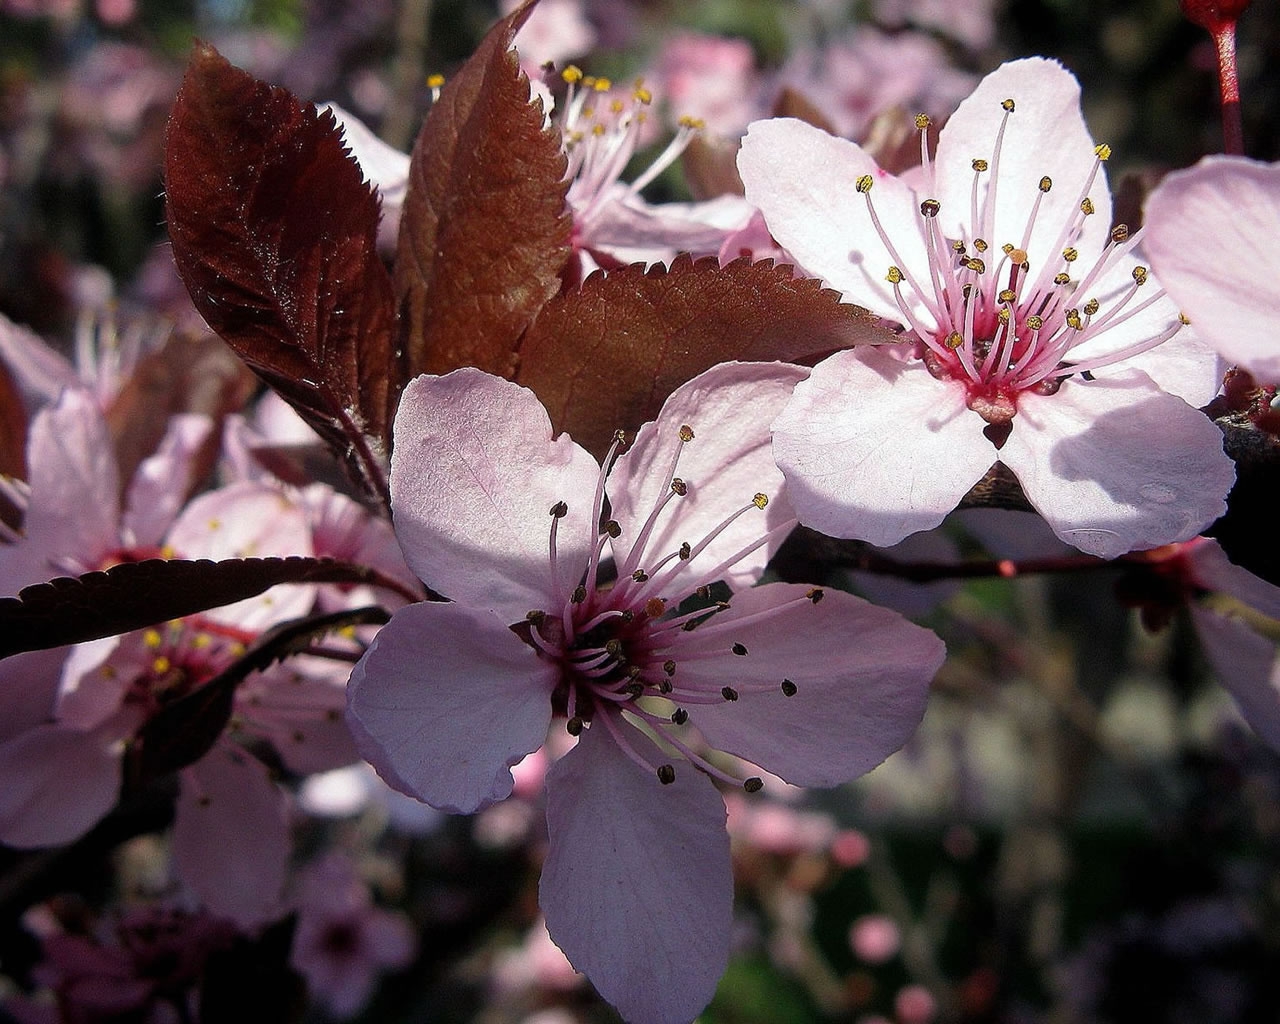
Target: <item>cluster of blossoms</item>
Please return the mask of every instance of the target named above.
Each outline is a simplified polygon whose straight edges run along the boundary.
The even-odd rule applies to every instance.
[[[779,256],[882,321],[888,343],[844,348],[806,367],[783,362],[722,362],[677,386],[634,436],[618,431],[601,460],[556,428],[537,393],[471,366],[416,377],[402,388],[392,432],[387,520],[326,484],[289,479],[285,447],[315,438],[279,399],[263,399],[256,416],[176,414],[124,480],[108,417],[134,358],[84,342],[79,370],[1,319],[0,356],[27,403],[25,481],[0,477],[0,590],[9,597],[28,585],[151,559],[329,558],[374,570],[382,586],[294,585],[131,633],[0,660],[0,844],[27,849],[78,841],[151,780],[134,777],[170,740],[156,729],[177,704],[215,689],[279,626],[376,604],[393,614],[379,630],[351,627],[230,687],[227,727],[178,769],[171,853],[184,907],[120,921],[114,941],[47,931],[48,987],[86,1005],[123,978],[128,1011],[148,1014],[161,1002],[189,1014],[192,979],[241,932],[296,913],[292,963],[336,1016],[351,1016],[367,1001],[378,971],[408,965],[415,943],[403,919],[376,908],[355,865],[337,853],[312,861],[290,895],[292,782],[366,760],[390,787],[447,813],[480,813],[513,795],[521,765],[545,766],[546,848],[538,894],[547,937],[628,1021],[679,1024],[707,1006],[728,963],[734,918],[730,815],[768,834],[744,802],[768,784],[834,788],[867,773],[905,745],[920,722],[946,647],[932,631],[833,586],[772,580],[768,566],[797,527],[885,547],[938,526],[988,475],[1011,474],[1026,501],[1064,544],[1158,578],[1165,604],[1188,605],[1210,660],[1263,740],[1280,749],[1280,666],[1273,635],[1280,591],[1235,565],[1202,532],[1223,514],[1236,473],[1218,426],[1201,411],[1219,392],[1227,359],[1273,383],[1280,367],[1268,317],[1279,302],[1268,241],[1280,225],[1279,169],[1221,158],[1169,177],[1149,201],[1145,228],[1113,224],[1104,146],[1086,130],[1076,80],[1053,60],[1011,61],[983,79],[936,133],[930,115],[918,114],[919,164],[893,175],[865,147],[797,119],[766,117],[747,127],[736,166],[746,193],[691,204],[651,204],[642,191],[679,159],[702,124],[687,118],[651,165],[628,183],[625,169],[653,138],[650,90],[544,66],[533,90],[564,155],[570,255],[563,286],[685,254]],[[411,163],[335,107],[353,156],[384,197],[383,249],[393,238]],[[886,917],[856,921],[850,947],[869,964],[897,955],[900,933]],[[860,861],[821,820],[801,845]],[[934,999],[913,985],[900,998],[899,1019],[928,1019]],[[863,134],[870,111],[848,111],[841,132]],[[947,108],[953,80],[931,98]]]

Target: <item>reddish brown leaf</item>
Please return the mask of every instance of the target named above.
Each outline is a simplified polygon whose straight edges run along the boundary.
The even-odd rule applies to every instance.
[[[327,559],[296,556],[285,558],[255,558],[215,561],[154,559],[116,565],[109,569],[25,587],[16,598],[0,598],[0,658],[25,651],[45,649],[110,636],[229,604],[258,594],[280,583],[353,583],[387,587],[412,600],[422,597],[405,591],[402,585],[366,567]]]
[[[571,222],[564,203],[566,165],[557,133],[544,129],[541,106],[529,103],[529,86],[510,47],[515,33],[533,8],[527,4],[496,25],[434,104],[414,147],[408,190],[401,219],[395,275],[403,341],[411,373],[443,373],[466,364],[509,377],[520,335],[560,285],[559,274],[568,257]]]
[[[213,328],[263,379],[285,397],[345,460],[357,479],[374,494],[387,495],[384,462],[402,374],[396,367],[393,293],[390,278],[375,252],[379,200],[345,150],[334,119],[231,66],[210,46],[198,43],[175,104],[166,139],[167,216],[176,264],[197,308]]]
[[[165,344],[141,360],[108,409],[105,417],[114,442],[122,487],[127,486],[139,464],[157,449],[170,416],[180,413],[202,413],[219,422],[228,414],[240,410],[252,395],[256,384],[253,376],[218,337],[207,335],[174,335]],[[218,438],[216,430],[191,474],[194,482],[203,479],[217,453]]]
[[[681,156],[681,165],[688,187],[696,200],[708,200],[723,195],[743,195],[745,189],[737,170],[736,162],[740,144],[739,140],[699,135],[693,138]]]
[[[638,265],[589,278],[580,290],[560,295],[546,306],[525,337],[516,379],[535,391],[548,409],[554,423],[599,456],[617,428],[633,429],[654,416],[671,391],[707,368],[724,361],[807,361],[851,345],[894,340],[865,309],[838,302],[838,294],[809,279],[794,277],[791,268],[740,259],[721,269],[713,258],[692,261],[686,256],[677,258],[669,271],[659,266],[647,272]]]
[[[26,443],[26,424],[25,409],[22,397],[5,365],[0,361],[0,474],[19,479],[26,479],[25,447]],[[0,523],[14,530],[21,524],[22,512],[0,491]]]

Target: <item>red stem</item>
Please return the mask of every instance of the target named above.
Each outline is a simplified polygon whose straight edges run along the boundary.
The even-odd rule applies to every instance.
[[[1224,152],[1229,155],[1244,155],[1242,119],[1237,69],[1234,20],[1222,20],[1211,30],[1217,55],[1221,94],[1224,147]]]

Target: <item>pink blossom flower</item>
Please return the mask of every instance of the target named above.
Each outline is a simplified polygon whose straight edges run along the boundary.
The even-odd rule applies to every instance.
[[[548,851],[539,898],[553,939],[628,1020],[687,1021],[709,1000],[728,957],[732,894],[724,805],[711,779],[742,784],[702,753],[704,743],[768,768],[794,784],[831,786],[867,771],[903,743],[921,716],[930,679],[945,653],[934,635],[844,593],[780,583],[752,588],[769,556],[795,524],[785,500],[764,496],[782,482],[769,454],[767,423],[805,371],[780,364],[725,364],[677,389],[624,455],[616,441],[603,467],[566,436],[554,437],[548,415],[530,391],[472,369],[418,379],[407,386],[396,421],[391,486],[395,528],[411,568],[457,603],[420,603],[399,610],[355,668],[349,686],[349,720],[362,752],[391,784],[442,809],[471,813],[512,793],[511,767],[544,743],[554,713],[579,740],[546,774]]]
[[[1142,233],[1110,228],[1110,200],[1102,168],[1110,149],[1094,145],[1080,115],[1078,83],[1054,61],[1031,59],[1006,64],[986,78],[949,120],[913,186],[880,170],[861,148],[794,120],[759,121],[749,129],[739,163],[749,199],[759,206],[774,237],[807,269],[875,313],[906,325],[908,344],[845,350],[819,364],[775,423],[774,449],[802,522],[835,536],[856,537],[884,546],[937,524],[998,459],[1016,475],[1029,501],[1063,541],[1103,557],[1192,537],[1222,512],[1235,473],[1216,426],[1192,407],[1209,401],[1220,382],[1216,357],[1180,321],[1178,310],[1133,253]],[[924,157],[929,119],[920,117]]]
[[[1280,164],[1264,164],[1239,157],[1211,156],[1189,169],[1168,175],[1148,199],[1146,207],[1146,248],[1162,282],[1193,322],[1197,330],[1224,358],[1253,372],[1267,383],[1280,383],[1280,341],[1273,327],[1280,308],[1280,260],[1274,252],[1274,240],[1280,230]]]
[[[656,85],[670,109],[679,115],[699,119],[710,131],[727,136],[739,137],[750,121],[765,112],[767,105],[763,91],[763,80],[757,67],[753,48],[747,40],[688,32],[679,32],[665,38],[653,75]]]
[[[781,79],[809,99],[829,118],[837,133],[846,138],[862,138],[878,115],[894,109],[922,110],[936,117],[948,115],[973,88],[975,77],[951,66],[945,49],[933,38],[913,31],[889,34],[865,27],[853,31],[822,48],[801,51],[788,62]]]
[[[584,12],[582,0],[543,0],[533,11],[517,34],[515,42],[523,65],[533,78],[537,69],[548,63],[557,64],[583,56],[595,46],[597,34]],[[510,14],[519,4],[521,0],[502,0],[501,9],[504,14]]]
[[[298,917],[290,963],[306,978],[311,995],[339,1020],[355,1016],[368,1002],[380,972],[406,967],[413,959],[416,943],[410,923],[403,915],[374,906],[366,883],[358,876],[355,865],[342,853],[332,852],[302,870],[296,902]]]

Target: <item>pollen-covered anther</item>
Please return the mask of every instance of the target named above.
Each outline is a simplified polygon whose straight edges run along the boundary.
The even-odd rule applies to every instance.
[[[980,158],[974,158],[971,164],[973,170],[979,173],[986,172],[989,168],[989,163],[987,160]]]
[[[1069,275],[1063,271],[1054,276],[1054,282],[1056,285],[1063,286],[1069,283],[1070,279]]]
[[[657,777],[662,784],[667,785],[674,783],[676,775],[674,766],[670,764],[665,764],[658,767],[657,772]]]
[[[742,643],[734,643],[731,648],[732,654],[739,656],[744,656],[748,654],[747,648]]]
[[[689,718],[688,711],[682,708],[677,708],[671,715],[671,721],[677,725],[682,725],[686,724]]]
[[[986,240],[982,238],[975,238],[973,243],[975,250],[981,253],[984,253],[988,250],[989,246]]]
[[[1132,276],[1136,284],[1140,286],[1146,283],[1148,276],[1148,269],[1140,265],[1133,268]]]
[[[660,597],[652,597],[647,600],[645,606],[646,613],[652,620],[660,617],[666,612],[666,601]]]
[[[1066,311],[1065,318],[1067,325],[1073,329],[1078,330],[1082,330],[1082,321],[1079,310],[1075,308],[1071,308]]]
[[[694,117],[690,115],[682,115],[678,120],[678,126],[694,131],[700,131],[705,128],[705,121],[700,118]]]
[[[1108,161],[1113,151],[1109,145],[1103,143],[1097,145],[1094,150],[1095,154],[1100,161]]]
[[[1178,317],[1180,323],[1185,326],[1189,326],[1191,322],[1190,318],[1183,312],[1179,312]]]
[[[1062,251],[1062,258],[1069,263],[1076,261],[1079,256],[1078,250],[1073,247],[1068,247]]]
[[[587,592],[585,586],[579,585],[573,592],[570,599],[572,604],[581,604],[586,600]]]
[[[927,217],[935,217],[939,214],[941,207],[940,201],[934,199],[926,199],[921,203],[920,208],[922,214]]]
[[[984,273],[986,268],[983,260],[974,256],[965,262],[966,269],[979,274]]]
[[[1113,228],[1110,236],[1112,241],[1118,244],[1127,241],[1130,235],[1128,224],[1120,223]]]
[[[675,673],[677,668],[677,664],[673,659],[669,659],[664,662],[662,667],[665,674],[672,677]]]
[[[890,266],[886,275],[886,280],[893,285],[901,284],[903,280],[903,275],[900,269],[896,266]]]
[[[752,502],[757,508],[762,510],[766,508],[769,502],[768,496],[762,492],[758,492],[752,497]]]
[[[825,595],[825,591],[821,588],[811,588],[806,593],[806,598],[812,603],[816,605],[822,601]]]
[[[1038,185],[1039,189],[1042,193],[1048,193],[1052,187],[1052,179],[1046,175],[1041,178]]]
[[[959,349],[964,344],[964,338],[958,331],[953,331],[944,339],[944,344],[949,348],[953,350]]]
[[[1081,202],[1080,207],[1081,211],[1087,216],[1092,215],[1097,211],[1091,198],[1085,197]]]
[[[624,653],[624,649],[622,641],[616,638],[612,638],[605,643],[604,648],[606,652],[615,658],[619,657]]]
[[[688,488],[686,482],[680,478],[673,478],[670,485],[671,490],[678,496],[686,496],[688,492]]]
[[[444,75],[439,73],[431,73],[426,78],[425,83],[429,89],[437,90],[444,86],[446,80]]]
[[[631,575],[632,580],[638,583],[646,582],[651,577],[642,569],[634,570]]]
[[[572,84],[576,84],[582,81],[584,77],[582,70],[576,65],[570,64],[563,69],[561,73],[562,79],[567,83]]]
[[[678,435],[681,442],[687,443],[693,440],[695,436],[693,429],[688,424],[684,424],[679,428]]]
[[[793,697],[797,692],[797,685],[790,679],[784,678],[781,682],[781,691],[785,697]]]
[[[917,113],[914,118],[914,122],[917,129],[922,131],[928,129],[932,123],[930,117],[924,113]]]
[[[1015,109],[1015,100],[1012,98],[1007,98],[1002,101],[1001,106],[1006,112],[1012,113]]]
[[[526,613],[526,620],[535,626],[541,624],[545,621],[546,615],[544,611],[535,609]]]
[[[692,550],[691,545],[687,542],[683,542],[679,548],[678,555],[681,560],[688,560],[691,556]]]
[[[653,99],[651,91],[646,88],[638,82],[633,91],[633,99],[637,102],[643,105],[650,105]]]
[[[160,633],[154,629],[149,629],[144,632],[143,641],[145,646],[153,650],[157,649],[163,644],[163,639]]]
[[[604,525],[603,532],[613,539],[617,539],[621,534],[621,526],[617,521],[610,519]]]
[[[730,702],[736,702],[739,698],[738,691],[732,687],[727,685],[721,688],[721,694],[725,701]]]
[[[763,789],[764,783],[760,777],[750,777],[743,781],[743,788],[745,792],[753,794],[758,792]]]
[[[1091,316],[1096,315],[1100,307],[1099,301],[1095,298],[1092,298],[1087,301],[1083,307],[1083,311],[1086,315]]]
[[[863,194],[869,193],[873,186],[874,180],[870,174],[864,174],[857,179],[855,183],[855,188],[858,193]]]
[[[1027,317],[1026,322],[1027,328],[1033,331],[1039,331],[1043,326],[1043,318],[1035,313]]]
[[[1012,304],[1017,302],[1017,293],[1012,289],[1003,289],[998,296],[1000,302]]]
[[[562,501],[558,501],[549,509],[549,515],[557,519],[565,517],[568,511],[568,506],[566,502]]]

